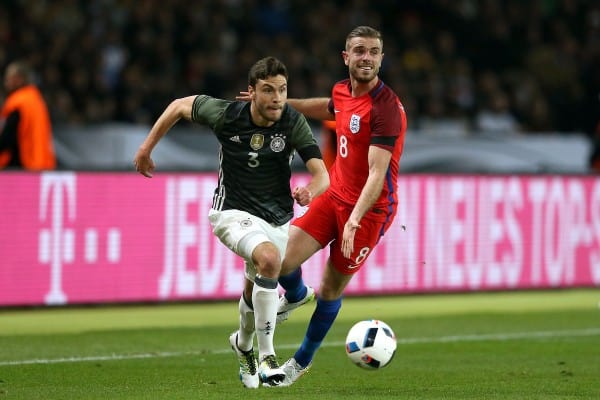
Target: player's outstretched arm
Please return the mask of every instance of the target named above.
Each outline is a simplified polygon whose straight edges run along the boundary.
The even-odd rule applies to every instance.
[[[308,118],[319,120],[334,120],[335,116],[329,112],[328,107],[330,99],[326,97],[321,97],[319,98],[312,98],[300,99],[288,98],[287,101],[288,104],[303,114]]]
[[[155,165],[151,157],[151,153],[155,146],[174,124],[182,118],[190,120],[193,103],[196,96],[190,96],[183,98],[177,99],[170,103],[168,107],[162,113],[154,124],[146,138],[140,146],[135,154],[133,163],[137,171],[143,175],[150,178],[155,167]]]
[[[331,98],[324,97],[320,98],[308,98],[304,99],[292,98],[288,98],[286,102],[291,106],[308,118],[319,120],[335,120],[335,116],[329,112],[328,105]],[[235,97],[236,100],[241,101],[251,101],[250,93],[245,91],[240,91],[239,95]]]

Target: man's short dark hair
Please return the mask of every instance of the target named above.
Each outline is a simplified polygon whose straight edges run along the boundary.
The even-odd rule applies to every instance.
[[[258,80],[263,80],[269,77],[273,77],[279,75],[281,75],[288,79],[288,74],[287,69],[284,63],[274,57],[265,57],[254,64],[251,68],[248,74],[248,85],[254,88]]]

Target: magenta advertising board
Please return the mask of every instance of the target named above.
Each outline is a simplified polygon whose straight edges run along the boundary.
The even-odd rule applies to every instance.
[[[151,180],[134,173],[55,172],[40,173],[2,172],[0,176],[0,306],[80,304],[84,303],[235,299],[242,291],[243,263],[213,237],[207,216],[217,178],[215,173],[156,174]],[[399,179],[399,208],[395,222],[348,288],[347,295],[577,287],[600,287],[600,180],[592,176],[510,176],[406,175]],[[321,251],[302,266],[307,282],[317,287],[327,252]],[[303,174],[296,174],[292,185],[301,184],[309,178]]]

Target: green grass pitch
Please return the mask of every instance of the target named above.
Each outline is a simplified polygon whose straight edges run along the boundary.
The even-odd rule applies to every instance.
[[[345,298],[339,317],[317,355],[310,371],[291,387],[244,389],[237,376],[237,362],[229,348],[228,336],[237,326],[237,301],[211,303],[52,308],[28,310],[0,309],[0,400],[11,399],[280,399],[600,399],[600,289],[572,290]],[[346,332],[355,321],[369,318],[384,319],[394,330],[399,341],[396,356],[388,367],[374,372],[362,370],[350,363],[343,350]],[[277,327],[275,341],[280,363],[290,357],[303,338],[308,319],[314,307],[313,303],[294,312],[288,321]]]

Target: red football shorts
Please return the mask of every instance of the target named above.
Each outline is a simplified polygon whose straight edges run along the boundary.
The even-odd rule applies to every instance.
[[[333,265],[341,274],[354,274],[359,270],[377,243],[391,224],[396,211],[387,214],[381,210],[370,210],[360,222],[361,227],[356,231],[354,241],[354,250],[350,258],[344,257],[341,250],[341,245],[344,226],[352,212],[353,206],[338,201],[327,191],[311,202],[306,212],[294,220],[292,224],[302,229],[318,241],[323,248],[329,244],[330,248],[330,258]]]

